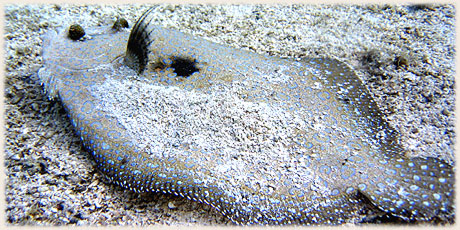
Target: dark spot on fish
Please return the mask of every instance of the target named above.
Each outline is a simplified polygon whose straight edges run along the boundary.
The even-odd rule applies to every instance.
[[[175,73],[179,76],[186,77],[187,77],[193,74],[194,73],[199,71],[199,70],[196,66],[197,63],[196,60],[194,60],[192,61],[191,59],[179,57],[175,57],[172,61],[171,68],[173,68]]]

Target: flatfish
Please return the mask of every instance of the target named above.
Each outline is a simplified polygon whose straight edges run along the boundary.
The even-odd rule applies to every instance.
[[[357,222],[363,219],[363,209],[373,208],[406,221],[431,221],[437,218],[445,219],[453,216],[454,175],[452,166],[437,158],[408,158],[399,144],[398,133],[388,124],[365,86],[350,68],[336,60],[323,58],[285,59],[251,52],[212,42],[153,24],[151,10],[143,14],[131,30],[110,27],[85,28],[86,34],[82,39],[74,40],[69,38],[67,30],[49,33],[44,40],[44,66],[39,72],[39,77],[50,99],[61,101],[77,133],[97,164],[98,169],[114,183],[136,192],[161,192],[173,194],[210,205],[237,224],[337,224]]]

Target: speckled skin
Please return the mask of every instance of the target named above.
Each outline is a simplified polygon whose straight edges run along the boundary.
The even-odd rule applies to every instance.
[[[129,33],[125,31],[114,32],[109,27],[89,29],[85,32],[93,38],[82,41],[72,41],[66,37],[65,31],[58,34],[49,34],[45,41],[44,57],[45,65],[38,74],[50,97],[56,98],[62,102],[77,132],[97,163],[99,169],[115,183],[137,192],[159,191],[178,195],[209,204],[236,223],[243,224],[338,224],[359,221],[364,208],[368,208],[370,204],[383,211],[408,221],[431,221],[436,218],[449,219],[453,218],[453,167],[437,159],[407,158],[398,143],[398,135],[387,123],[366,89],[352,71],[343,64],[331,59],[306,59],[299,61],[261,55],[217,44],[176,31],[151,25],[148,11],[141,18],[133,28],[126,51]],[[265,103],[301,117],[308,122],[308,128],[298,130],[289,147],[290,161],[299,162],[292,175],[304,175],[307,170],[311,176],[309,183],[298,183],[295,178],[275,177],[267,173],[248,171],[249,181],[257,181],[263,178],[274,183],[274,191],[267,192],[265,187],[230,183],[231,179],[222,179],[222,175],[215,175],[212,169],[221,165],[218,154],[186,145],[176,146],[176,150],[190,153],[189,158],[183,158],[173,155],[160,158],[136,145],[136,137],[128,134],[126,128],[115,117],[98,107],[99,99],[91,91],[91,87],[112,79],[125,80],[126,76],[133,76],[156,85],[167,87],[176,86],[185,90],[206,93],[219,89],[215,85],[242,84],[246,87],[235,95],[248,102]],[[199,71],[187,77],[177,76],[170,65],[175,58],[182,58],[193,61]],[[283,172],[284,163],[273,160],[275,165],[274,172]],[[270,80],[275,75],[279,81]]]

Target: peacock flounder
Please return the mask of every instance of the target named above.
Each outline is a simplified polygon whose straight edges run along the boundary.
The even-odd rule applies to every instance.
[[[221,45],[170,29],[162,28],[152,23],[150,10],[143,14],[130,33],[121,28],[115,29],[110,27],[88,28],[84,39],[74,40],[68,38],[65,32],[47,34],[43,54],[45,65],[39,72],[40,79],[50,97],[61,101],[77,133],[96,161],[99,169],[116,184],[137,192],[166,192],[209,204],[237,224],[335,224],[360,222],[364,209],[374,208],[407,221],[430,221],[436,218],[451,218],[453,214],[454,179],[452,166],[436,158],[408,158],[398,143],[398,135],[387,123],[367,90],[353,72],[345,65],[335,60],[310,58],[298,61],[262,55]]]

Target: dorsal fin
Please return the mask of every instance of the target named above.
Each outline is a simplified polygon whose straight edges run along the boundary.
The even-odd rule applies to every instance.
[[[125,61],[127,65],[131,68],[135,70],[139,73],[143,72],[148,62],[148,47],[150,44],[149,33],[151,32],[147,29],[152,17],[149,17],[150,13],[153,9],[153,7],[143,14],[134,26],[130,34],[127,46]]]

